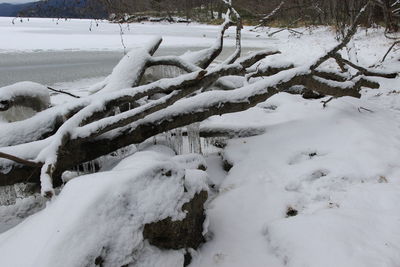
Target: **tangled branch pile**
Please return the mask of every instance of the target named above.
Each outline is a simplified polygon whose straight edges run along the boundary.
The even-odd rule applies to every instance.
[[[306,98],[317,98],[327,95],[335,97],[349,96],[360,97],[361,87],[378,88],[379,84],[370,80],[368,76],[396,77],[398,73],[383,73],[362,67],[342,58],[339,53],[347,44],[355,33],[360,19],[365,9],[361,11],[342,42],[319,58],[310,60],[307,64],[300,65],[284,63],[266,66],[260,63],[264,58],[281,53],[272,49],[260,51],[241,57],[241,32],[242,26],[240,16],[227,0],[228,10],[215,43],[209,48],[194,52],[189,52],[181,56],[154,56],[163,39],[157,38],[142,49],[133,50],[124,57],[105,80],[91,88],[93,95],[78,99],[74,98],[68,103],[48,108],[41,104],[45,98],[39,93],[44,89],[40,85],[28,83],[0,88],[0,107],[3,112],[7,112],[23,103],[35,111],[30,118],[5,124],[0,134],[0,186],[11,185],[18,183],[40,183],[43,196],[53,197],[54,188],[63,184],[62,174],[80,165],[100,158],[132,144],[139,144],[150,138],[168,131],[200,122],[212,116],[246,110],[266,100],[272,96],[282,92],[302,95]],[[212,64],[223,49],[225,30],[236,25],[236,51],[222,63]],[[145,72],[156,66],[163,68],[179,68],[180,75],[168,78],[145,79]],[[334,59],[338,64],[338,70],[327,70],[322,67],[328,59]],[[352,75],[349,69],[357,69],[357,73]]]

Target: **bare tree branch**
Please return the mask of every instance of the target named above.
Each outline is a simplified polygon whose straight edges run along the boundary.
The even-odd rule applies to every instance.
[[[75,98],[80,98],[80,97],[71,93],[60,90],[55,89],[51,87],[47,87],[49,90],[57,93],[68,95]]]
[[[369,5],[371,1],[368,1],[366,5],[362,8],[355,19],[353,24],[348,31],[346,35],[340,43],[333,48],[322,57],[317,60],[311,67],[311,70],[315,70],[317,68],[324,62],[328,59],[332,57],[334,57],[337,52],[345,47],[350,41],[354,35],[357,31],[359,22],[360,22],[362,16]]]
[[[0,158],[2,158],[13,161],[20,164],[31,167],[35,167],[35,168],[39,167],[40,168],[44,164],[31,161],[26,160],[12,155],[1,152],[0,153]]]

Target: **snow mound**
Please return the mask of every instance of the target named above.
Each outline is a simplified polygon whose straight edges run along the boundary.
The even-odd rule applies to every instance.
[[[121,266],[132,263],[136,266],[161,266],[156,264],[164,261],[163,266],[182,266],[184,258],[184,251],[176,251],[166,252],[151,246],[143,239],[142,230],[144,225],[170,217],[174,220],[179,220],[185,218],[185,213],[181,209],[182,205],[192,199],[195,194],[207,189],[205,173],[199,175],[199,171],[185,171],[180,163],[175,162],[170,156],[152,151],[144,151],[135,154],[123,160],[111,170],[106,172],[82,176],[68,182],[59,195],[42,211],[30,217],[20,224],[0,236],[0,256],[4,266],[22,267],[37,266],[64,266],[68,267],[79,266],[92,266],[101,259],[105,266]]]
[[[50,95],[48,89],[44,86],[40,84],[32,82],[20,82],[12,85],[6,86],[0,88],[0,121],[12,122],[26,119],[33,116],[37,112],[45,109],[50,106]]]

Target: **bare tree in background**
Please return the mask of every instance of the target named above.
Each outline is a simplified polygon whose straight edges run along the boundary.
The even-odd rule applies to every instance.
[[[352,24],[359,10],[368,2],[372,2],[367,11],[367,15],[360,23],[366,26],[383,24],[386,28],[388,33],[399,31],[400,17],[400,2],[396,0],[272,0],[268,1],[258,0],[237,0],[234,4],[235,9],[242,14],[242,21],[260,26],[272,25],[285,27],[303,25],[333,25],[344,34],[345,27]],[[161,17],[173,22],[175,17],[185,18],[185,22],[192,20],[204,22],[210,22],[216,19],[222,19],[222,13],[224,6],[219,0],[67,0],[61,5],[53,5],[51,0],[39,1],[36,8],[23,11],[20,16],[30,16],[65,17],[72,13],[74,17],[104,18],[111,15],[120,22],[128,21],[133,18],[140,19],[146,16]]]

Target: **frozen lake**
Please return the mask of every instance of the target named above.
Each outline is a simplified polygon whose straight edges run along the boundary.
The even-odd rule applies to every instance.
[[[27,80],[49,85],[99,77],[103,77],[109,74],[115,65],[123,55],[123,45],[121,41],[120,29],[118,25],[102,21],[98,22],[98,26],[91,20],[58,20],[38,18],[25,19],[21,21],[17,20],[12,25],[12,18],[0,18],[0,35],[3,39],[0,43],[0,86]],[[157,53],[159,55],[178,55],[190,50],[198,50],[212,45],[219,31],[219,26],[214,26],[194,24],[158,24],[149,23],[139,24],[123,25],[123,42],[127,49],[133,49],[144,45],[155,36],[163,36],[163,41]],[[260,38],[259,34],[250,31],[250,28],[244,28],[243,33],[243,53],[265,48],[270,41]],[[220,58],[226,57],[234,50],[235,42],[235,30],[233,26],[225,35],[225,48]]]
[[[79,80],[99,77],[103,77],[109,74],[123,55],[123,51],[64,51],[60,51],[18,52],[0,53],[0,87],[21,81],[31,81],[43,84],[50,85],[57,83],[70,82]],[[192,50],[202,49],[198,47],[167,47],[160,48],[156,55],[177,55],[182,54],[189,49]],[[224,50],[220,58],[226,57],[235,49],[231,47]],[[258,49],[256,48],[245,48],[243,54]]]

